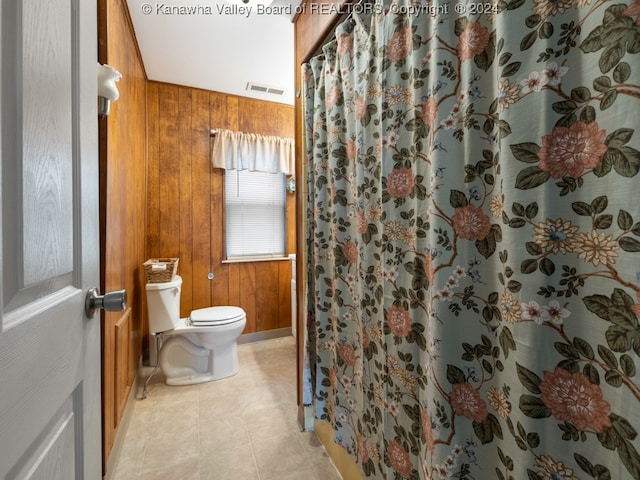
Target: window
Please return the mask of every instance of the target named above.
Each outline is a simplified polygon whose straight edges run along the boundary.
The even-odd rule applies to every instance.
[[[256,258],[264,258],[283,257],[285,253],[286,212],[285,195],[285,176],[282,172],[274,174],[263,172],[243,170],[226,170],[225,174],[226,236],[226,252],[228,260],[238,260]]]

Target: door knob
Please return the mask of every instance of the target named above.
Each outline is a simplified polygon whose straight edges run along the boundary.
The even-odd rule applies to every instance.
[[[126,307],[127,295],[125,290],[119,290],[100,295],[98,288],[94,287],[87,292],[85,303],[85,313],[88,318],[92,318],[95,314],[96,310],[101,308],[107,311],[123,311]]]

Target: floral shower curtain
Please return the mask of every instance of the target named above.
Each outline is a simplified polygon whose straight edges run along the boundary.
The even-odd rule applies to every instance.
[[[336,439],[360,465],[364,478],[383,479],[620,480],[640,478],[640,187],[640,114],[640,0],[616,2],[600,0],[502,0],[490,3],[360,5],[335,31],[335,38],[304,67],[308,198],[307,213],[309,351],[317,418],[332,423]]]

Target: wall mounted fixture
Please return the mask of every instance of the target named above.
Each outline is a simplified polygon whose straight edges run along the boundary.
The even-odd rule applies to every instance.
[[[106,64],[102,65],[98,63],[98,69],[97,73],[98,81],[98,112],[99,118],[103,118],[110,114],[110,103],[117,100],[119,97],[119,93],[115,82],[119,81],[122,77],[120,73],[112,67]]]
[[[288,193],[295,193],[296,187],[296,183],[295,178],[294,176],[290,176],[287,180],[286,185],[286,189]]]

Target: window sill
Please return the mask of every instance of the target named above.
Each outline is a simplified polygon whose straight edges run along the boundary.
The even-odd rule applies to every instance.
[[[288,256],[284,256],[282,257],[264,257],[246,258],[242,258],[230,259],[222,260],[221,264],[245,263],[265,262],[276,261],[289,261],[292,259]]]

